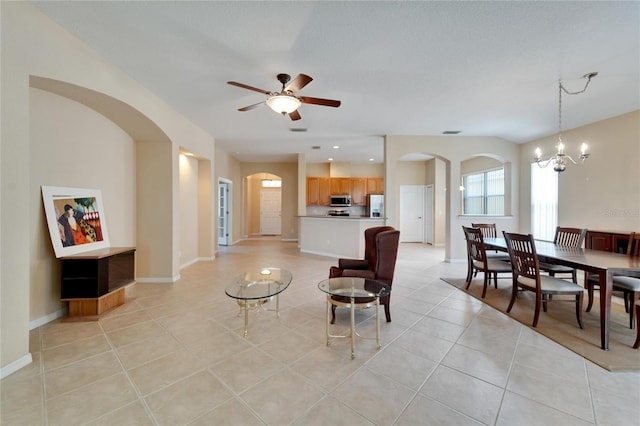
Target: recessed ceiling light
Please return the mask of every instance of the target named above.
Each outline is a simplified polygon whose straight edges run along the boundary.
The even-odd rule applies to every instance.
[[[369,158],[370,163],[371,162],[376,160],[373,158]]]
[[[461,133],[461,130],[445,130],[447,131],[443,131],[442,134],[448,135],[452,135]]]
[[[329,158],[326,160],[330,161],[333,161],[333,158]]]
[[[334,144],[333,149],[338,149],[341,147],[337,145],[335,145]]]

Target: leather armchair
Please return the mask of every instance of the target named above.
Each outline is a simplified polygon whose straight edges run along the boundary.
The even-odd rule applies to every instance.
[[[365,230],[365,250],[364,259],[339,259],[338,263],[338,267],[333,266],[330,270],[329,278],[340,277],[359,277],[378,280],[392,286],[399,243],[399,231],[389,226],[373,227]],[[387,322],[391,322],[389,306],[390,299],[390,295],[380,299],[380,303],[384,306],[386,319]],[[348,298],[342,298],[334,295],[333,299],[348,303]],[[332,318],[331,323],[335,323],[335,304],[332,307]]]

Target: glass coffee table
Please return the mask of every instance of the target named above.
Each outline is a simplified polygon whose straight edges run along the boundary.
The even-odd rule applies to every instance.
[[[327,302],[326,325],[327,347],[330,343],[330,338],[351,337],[351,359],[355,358],[355,339],[356,335],[361,338],[372,339],[375,337],[366,337],[359,335],[355,329],[355,308],[365,308],[375,306],[376,322],[376,334],[375,338],[378,348],[381,348],[380,337],[379,312],[380,298],[389,295],[391,290],[390,286],[380,281],[356,277],[338,277],[324,280],[318,284],[318,288],[322,291],[327,294]],[[329,326],[330,322],[329,317],[332,305],[350,308],[351,327],[350,334],[344,335],[333,335],[329,333]],[[338,296],[342,300],[337,300],[332,296]]]
[[[258,309],[265,303],[271,301],[275,296],[276,302],[276,314],[279,318],[279,294],[284,291],[288,287],[292,280],[292,275],[289,271],[278,268],[267,267],[246,272],[236,277],[226,289],[225,292],[228,296],[236,300],[241,309],[244,309],[245,322],[244,323],[244,337],[248,336],[248,313],[249,309]]]

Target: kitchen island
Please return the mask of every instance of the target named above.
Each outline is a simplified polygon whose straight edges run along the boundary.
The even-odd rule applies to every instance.
[[[300,252],[340,258],[364,258],[364,231],[369,228],[379,226],[385,226],[386,218],[374,218],[358,216],[300,216]]]

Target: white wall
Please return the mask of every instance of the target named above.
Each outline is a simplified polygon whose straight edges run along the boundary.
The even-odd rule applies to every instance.
[[[213,163],[215,145],[212,137],[172,109],[163,101],[105,60],[26,2],[1,2],[0,29],[2,37],[0,71],[2,91],[0,117],[2,123],[0,143],[0,248],[1,252],[0,285],[0,374],[5,375],[31,361],[28,350],[32,291],[55,298],[54,286],[38,288],[41,277],[31,271],[32,254],[41,259],[45,240],[34,227],[35,240],[29,237],[23,226],[17,226],[13,213],[17,206],[24,210],[26,223],[36,225],[42,214],[42,203],[34,190],[42,176],[43,170],[33,171],[42,163],[32,164],[32,158],[38,160],[38,147],[31,137],[31,87],[47,90],[77,101],[99,112],[122,128],[135,142],[135,157],[130,157],[121,152],[124,162],[118,166],[111,164],[111,153],[104,153],[109,147],[101,146],[99,153],[107,158],[105,164],[113,166],[109,172],[100,176],[99,189],[111,186],[110,179],[115,178],[114,187],[131,173],[130,162],[135,158],[135,177],[124,193],[123,207],[135,193],[136,202],[135,217],[136,272],[171,282],[178,275],[180,246],[179,181],[178,153],[181,146]],[[110,212],[109,230],[113,242],[130,242],[132,210],[124,208],[125,212]],[[115,135],[114,155],[126,145],[121,132],[111,128],[110,132]],[[87,175],[70,168],[68,176],[59,178],[79,183]],[[75,119],[68,127],[83,136],[87,130]],[[112,209],[114,196],[109,188],[109,200],[105,199],[106,208]],[[143,216],[145,209],[155,209],[155,215]],[[42,310],[55,309],[47,302],[42,302]],[[110,127],[95,117],[96,124],[102,128]],[[124,175],[114,177],[122,167]],[[90,118],[91,114],[84,110],[83,115]]]
[[[461,179],[460,162],[476,156],[489,156],[497,159],[503,163],[510,163],[517,171],[509,176],[510,181],[506,183],[511,189],[510,207],[513,216],[503,222],[505,231],[518,231],[518,204],[518,188],[517,184],[519,155],[520,151],[517,144],[495,137],[433,136],[416,136],[386,135],[385,140],[385,188],[387,221],[388,225],[397,227],[399,215],[397,194],[399,186],[397,177],[400,169],[405,163],[399,160],[406,155],[416,153],[430,155],[440,159],[436,163],[435,174],[437,191],[434,195],[436,206],[436,219],[440,214],[445,223],[445,235],[435,237],[437,241],[443,241],[446,247],[445,259],[449,261],[466,261],[466,250],[461,225],[469,226],[474,219],[470,217],[460,216],[461,197],[459,188]]]
[[[590,158],[581,166],[569,165],[559,177],[559,211],[558,224],[562,226],[585,227],[589,229],[633,232],[640,232],[640,110],[563,132],[565,152],[576,157],[583,141],[589,145]],[[557,135],[530,142],[521,146],[520,160],[522,165],[520,176],[521,195],[520,199],[521,219],[521,232],[531,232],[530,207],[530,164],[534,155],[535,148],[539,145],[544,154],[553,154],[557,141]]]
[[[101,191],[104,208],[103,217],[109,227],[109,239],[112,246],[135,246],[135,209],[135,153],[134,140],[119,127],[102,115],[72,100],[37,89],[30,89],[30,144],[31,148],[30,163],[30,205],[36,206],[27,217],[31,244],[30,322],[63,308],[65,304],[60,302],[60,265],[54,255],[41,201],[40,188],[44,185],[97,189]]]

